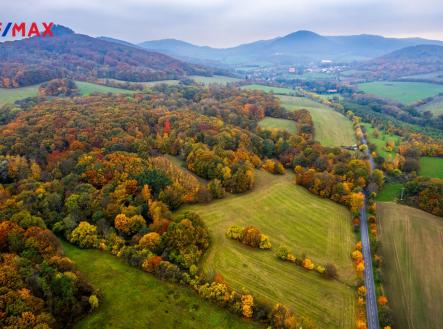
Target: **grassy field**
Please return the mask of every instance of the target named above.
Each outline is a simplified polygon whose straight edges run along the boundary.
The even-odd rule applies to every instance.
[[[163,84],[172,85],[176,85],[181,81],[177,80],[158,80],[160,81],[141,82],[129,82],[130,84],[142,85],[146,87],[146,88],[150,88],[156,85]],[[120,83],[129,83],[127,81],[115,79],[99,79],[99,81],[104,82],[107,80],[112,81],[114,81]]]
[[[354,284],[354,271],[349,255],[354,243],[350,214],[347,209],[332,202],[313,195],[301,187],[293,183],[294,176],[288,173],[284,176],[274,176],[262,171],[258,171],[256,186],[253,191],[240,195],[231,195],[223,199],[204,205],[194,205],[180,209],[178,213],[191,210],[200,214],[210,230],[212,242],[211,247],[202,265],[205,271],[218,271],[225,279],[227,283],[238,289],[245,288],[257,296],[273,303],[279,302],[288,305],[299,314],[309,317],[322,329],[345,328],[355,328],[355,301],[354,290],[347,284]],[[305,254],[320,264],[332,261],[337,266],[341,282],[334,280],[327,280],[314,273],[308,272],[293,264],[281,261],[274,255],[275,249],[281,244],[286,245],[298,256]],[[228,227],[234,225],[254,225],[270,238],[274,251],[268,251],[253,249],[238,242],[226,238],[225,233]]]
[[[383,274],[388,297],[394,312],[395,328],[410,329],[440,329],[443,321],[443,287],[442,283],[443,273],[442,257],[443,253],[443,223],[442,219],[417,209],[392,203],[378,203],[378,213],[380,220],[380,236],[382,244],[382,254],[384,261]]]
[[[241,80],[233,77],[221,76],[214,75],[216,76],[209,77],[201,76],[192,76],[188,77],[199,83],[201,83],[206,84],[206,85],[215,83],[220,84],[227,84],[227,83],[240,81]]]
[[[418,111],[419,110],[423,112],[427,111],[431,111],[434,115],[434,116],[438,116],[443,114],[443,97],[436,97],[434,100],[429,103],[423,105],[418,107]]]
[[[323,81],[336,80],[337,77],[336,74],[332,74],[323,72],[308,72],[306,71],[301,74],[299,73],[286,73],[281,75],[282,77],[283,78],[291,80],[292,79],[293,80],[297,79],[309,81],[316,81],[321,80]]]
[[[89,95],[93,93],[115,93],[130,94],[135,92],[131,90],[129,90],[123,89],[105,86],[87,82],[79,81],[75,81],[76,84],[79,89],[80,93],[82,96],[87,95]]]
[[[422,176],[434,177],[441,178],[443,179],[443,158],[431,157],[421,157],[420,160],[420,170],[419,174]]]
[[[420,82],[402,82],[380,81],[373,82],[358,84],[359,89],[366,93],[373,94],[380,97],[389,99],[406,104],[411,104],[424,98],[437,95],[439,93],[443,92],[443,85]]]
[[[250,85],[246,85],[241,87],[242,89],[253,90],[260,90],[266,92],[271,92],[278,95],[288,95],[293,94],[296,92],[294,90],[289,88],[273,87],[264,85],[256,84],[252,84]]]
[[[95,250],[86,250],[80,249],[67,243],[63,243],[65,254],[73,260],[91,283],[98,288],[103,296],[99,309],[82,320],[76,325],[76,329],[95,328],[123,329],[154,328],[243,328],[248,329],[259,328],[258,324],[244,320],[213,304],[200,298],[196,293],[189,289],[158,280],[154,277],[124,263],[114,256]]]
[[[399,183],[386,183],[383,188],[377,195],[377,196],[376,200],[386,202],[391,201],[395,201],[399,196],[400,195],[403,184]]]
[[[259,126],[265,129],[271,129],[275,128],[285,130],[291,133],[295,134],[297,129],[295,121],[283,119],[267,117],[265,118],[259,122]]]
[[[401,138],[397,135],[388,134],[382,130],[378,132],[380,132],[379,137],[375,137],[373,133],[375,129],[373,128],[371,124],[367,123],[363,123],[361,124],[364,128],[365,126],[367,138],[369,142],[376,145],[376,152],[385,158],[389,155],[393,158],[395,156],[397,145],[398,147]],[[396,148],[391,152],[386,151],[385,146],[387,141],[391,140],[395,142]]]
[[[279,96],[282,104],[287,110],[291,111],[301,109],[306,109],[311,113],[314,123],[315,133],[314,131],[315,140],[319,141],[322,145],[331,146],[352,145],[356,143],[352,123],[343,115],[324,105],[304,97],[286,96]]]
[[[180,81],[178,80],[160,80],[160,81],[142,82],[141,85],[142,83],[145,87],[149,88],[156,85],[163,84],[171,85],[175,85],[179,84]]]
[[[437,82],[443,82],[443,71],[439,71],[437,72],[436,72],[421,74],[414,75],[402,77],[399,79],[404,80],[412,79],[417,80],[424,80],[429,81],[431,80]]]
[[[1,106],[7,103],[14,103],[15,101],[29,97],[33,97],[38,95],[38,89],[40,85],[36,85],[10,89],[0,88],[0,106]],[[78,87],[81,95],[89,95],[94,92],[103,93],[133,93],[134,91],[104,86],[86,82],[76,81],[76,84]]]
[[[13,88],[9,89],[5,88],[0,88],[0,106],[2,106],[8,103],[14,103],[15,101],[29,97],[33,97],[38,95],[38,89],[40,85],[39,84],[37,85],[30,86],[18,88]]]

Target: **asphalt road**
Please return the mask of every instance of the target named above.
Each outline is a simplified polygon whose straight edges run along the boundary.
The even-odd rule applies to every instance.
[[[372,261],[369,238],[366,211],[366,204],[367,196],[365,199],[365,204],[360,210],[360,226],[361,232],[362,250],[365,262],[364,280],[367,291],[366,296],[366,303],[367,321],[368,329],[379,329],[379,323],[377,305],[375,287],[373,274]],[[369,159],[371,170],[371,172],[374,168],[374,161],[368,149],[365,153],[366,153]],[[366,139],[363,135],[362,139],[362,143],[367,144]]]

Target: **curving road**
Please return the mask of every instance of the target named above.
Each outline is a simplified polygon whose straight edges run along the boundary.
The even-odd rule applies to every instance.
[[[367,196],[366,194],[365,202],[364,206],[360,210],[360,224],[361,232],[362,250],[365,262],[364,278],[365,284],[367,290],[366,299],[366,303],[367,321],[368,329],[379,329],[379,323],[375,287],[373,273],[371,252],[370,249],[370,244],[368,230],[366,210],[366,204]],[[370,163],[371,171],[374,169],[374,161],[368,149],[365,152],[368,157]],[[362,143],[367,144],[365,136],[363,136],[361,140]]]

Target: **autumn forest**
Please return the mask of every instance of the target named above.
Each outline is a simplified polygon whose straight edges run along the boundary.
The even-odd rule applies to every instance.
[[[430,41],[421,48],[410,40],[385,39],[373,49],[384,53],[362,60],[362,53],[373,54],[343,37],[339,41],[306,31],[232,48],[201,47],[170,38],[137,44],[106,37],[92,37],[55,24],[53,38],[34,37],[0,43],[0,327],[10,329],[33,328],[197,328],[350,329],[437,328],[441,318],[442,245],[439,236],[443,231],[443,124],[440,49]]]

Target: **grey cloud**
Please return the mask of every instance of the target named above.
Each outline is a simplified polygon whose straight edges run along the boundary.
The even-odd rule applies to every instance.
[[[430,38],[443,39],[443,3],[439,0],[334,0],[274,0],[270,1],[258,0],[154,0],[97,0],[55,1],[45,0],[41,1],[23,0],[3,4],[0,16],[1,21],[15,21],[50,20],[70,27],[78,32],[96,36],[101,35],[119,38],[133,42],[165,38],[178,38],[198,44],[222,47],[283,35],[301,29],[308,29],[325,35],[366,33],[393,36],[420,36]]]

